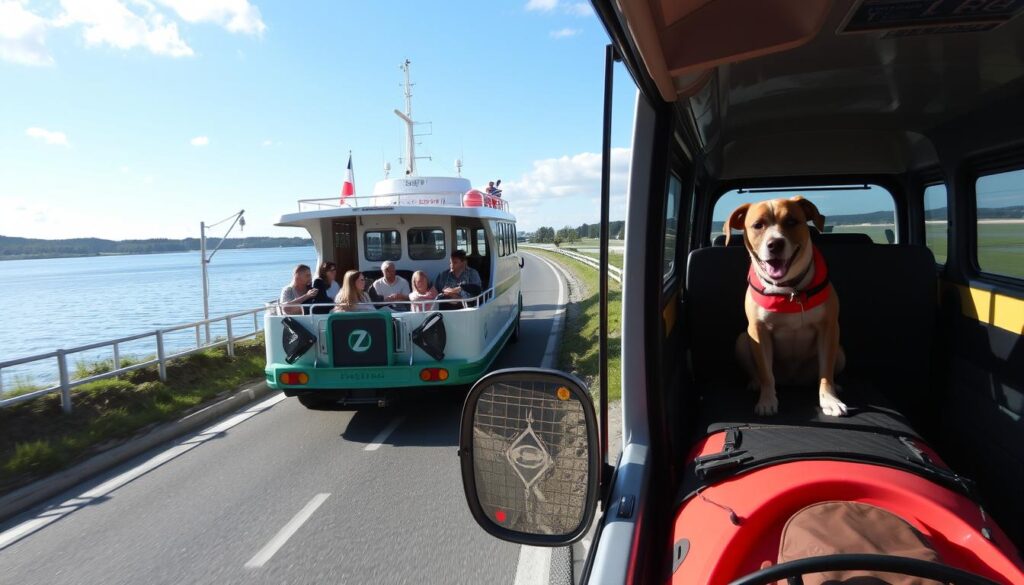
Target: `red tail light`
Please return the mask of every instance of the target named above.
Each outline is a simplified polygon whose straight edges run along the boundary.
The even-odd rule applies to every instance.
[[[308,375],[303,372],[287,372],[279,374],[279,381],[286,385],[303,385],[308,383],[309,379]]]

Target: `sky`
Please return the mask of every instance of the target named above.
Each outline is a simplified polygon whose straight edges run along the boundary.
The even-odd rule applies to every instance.
[[[344,178],[348,154],[351,150],[357,194],[370,192],[386,161],[399,170],[405,127],[391,110],[404,108],[402,61],[412,61],[413,117],[420,122],[417,154],[432,159],[417,161],[418,175],[455,175],[454,160],[463,159],[463,175],[480,187],[498,178],[522,231],[598,221],[605,32],[588,2],[568,0],[448,1],[443,2],[353,1],[295,2],[251,0],[0,0],[0,235],[39,238],[99,237],[108,239],[197,237],[201,220],[211,224],[245,208],[246,230],[231,236],[297,236],[297,229],[273,226],[279,215],[297,210],[297,199],[337,196]],[[622,219],[635,86],[618,65],[613,103],[612,219]]]

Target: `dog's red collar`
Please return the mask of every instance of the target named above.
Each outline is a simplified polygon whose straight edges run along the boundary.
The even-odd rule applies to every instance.
[[[753,300],[761,307],[771,312],[788,313],[795,313],[813,308],[825,302],[829,295],[829,282],[826,263],[819,250],[815,247],[813,253],[814,276],[808,288],[790,293],[774,292],[766,292],[760,284],[760,280],[752,263],[748,272],[748,282]]]

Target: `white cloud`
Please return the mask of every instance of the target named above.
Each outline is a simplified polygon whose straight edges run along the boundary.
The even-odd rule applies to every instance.
[[[198,136],[190,139],[190,144],[197,147],[207,146],[209,144],[209,140],[207,136]]]
[[[66,146],[64,147],[70,146],[66,135],[64,132],[56,131],[52,131],[37,127],[31,127],[25,130],[26,136],[43,141],[48,144]]]
[[[601,157],[599,153],[584,152],[576,155],[534,161],[532,169],[517,180],[507,181],[502,187],[523,229],[531,230],[543,225],[552,226],[553,217],[557,217],[558,227],[583,223],[592,223],[598,219],[598,206],[594,203],[600,201]],[[610,169],[611,175],[610,191],[613,216],[622,216],[627,182],[631,149],[626,148],[612,148]]]
[[[25,9],[20,2],[0,0],[0,59],[20,64],[37,66],[53,64],[53,59],[47,50],[45,44],[45,38],[47,23],[45,19]]]
[[[271,146],[275,143],[270,139],[264,139],[261,144],[262,146],[267,147]]]
[[[150,4],[142,0],[132,0],[132,7],[142,7],[146,12],[145,17],[130,10],[127,5],[117,0],[60,0],[63,11],[55,21],[55,25],[65,27],[78,24],[83,25],[83,36],[87,45],[108,45],[121,49],[143,47],[155,54],[176,57],[192,56],[195,51],[180,37],[177,22],[169,21]]]
[[[552,11],[558,4],[558,0],[529,0],[525,8],[528,11],[540,11],[545,12]]]
[[[549,32],[551,38],[558,39],[562,39],[572,37],[577,35],[582,31],[579,29],[564,28],[559,30]]]
[[[261,35],[266,28],[258,8],[245,0],[156,0],[157,2],[174,10],[185,21],[190,23],[211,22],[222,26],[230,32]]]
[[[592,15],[593,11],[592,7],[589,3],[583,2],[575,2],[563,6],[566,12],[575,16],[583,17]]]

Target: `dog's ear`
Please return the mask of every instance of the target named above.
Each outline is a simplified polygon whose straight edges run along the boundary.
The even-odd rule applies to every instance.
[[[743,231],[745,218],[751,204],[746,202],[735,209],[725,223],[723,227],[725,238],[725,243],[727,247],[731,238],[731,231],[734,229]]]
[[[789,200],[799,204],[808,220],[813,222],[819,233],[824,233],[825,217],[819,211],[817,207],[813,203],[798,194]]]

